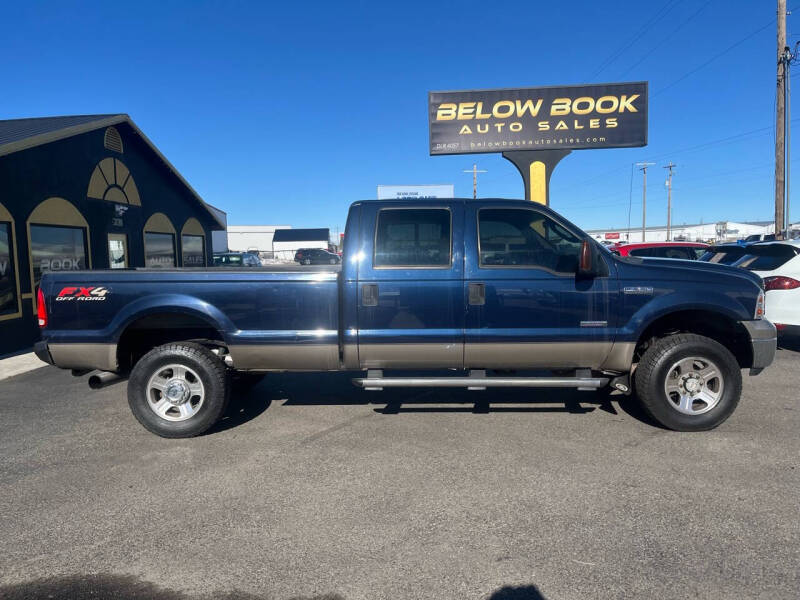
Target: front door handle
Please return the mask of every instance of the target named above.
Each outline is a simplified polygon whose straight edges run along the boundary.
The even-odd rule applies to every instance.
[[[485,305],[485,283],[469,283],[468,285],[469,305],[479,306],[481,305]]]
[[[378,284],[362,284],[362,306],[378,306]]]

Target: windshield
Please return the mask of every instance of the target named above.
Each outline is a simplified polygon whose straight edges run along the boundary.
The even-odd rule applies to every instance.
[[[747,253],[733,265],[753,271],[766,271],[773,270],[781,266],[796,256],[800,250],[792,246],[783,244],[770,244],[766,245],[757,245],[746,248]]]

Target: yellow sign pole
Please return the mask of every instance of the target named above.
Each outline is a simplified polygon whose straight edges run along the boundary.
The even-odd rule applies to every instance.
[[[526,200],[549,206],[549,181],[553,170],[560,160],[569,154],[572,150],[555,149],[551,150],[518,151],[504,152],[503,157],[513,163],[520,173],[524,180]]]

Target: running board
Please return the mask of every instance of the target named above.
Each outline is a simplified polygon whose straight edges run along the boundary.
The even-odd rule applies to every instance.
[[[368,377],[364,378],[355,378],[351,381],[356,385],[370,391],[379,391],[385,388],[412,387],[457,388],[480,389],[495,387],[560,388],[576,388],[584,390],[592,390],[604,387],[608,384],[610,378],[578,377],[487,377],[483,378],[467,377]]]

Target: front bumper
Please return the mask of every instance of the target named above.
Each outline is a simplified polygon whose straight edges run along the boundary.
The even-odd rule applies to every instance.
[[[751,366],[750,374],[754,375],[759,373],[773,362],[777,348],[777,331],[775,325],[765,319],[760,320],[742,321],[741,323],[747,331],[749,335],[752,349],[752,354],[753,360]]]

